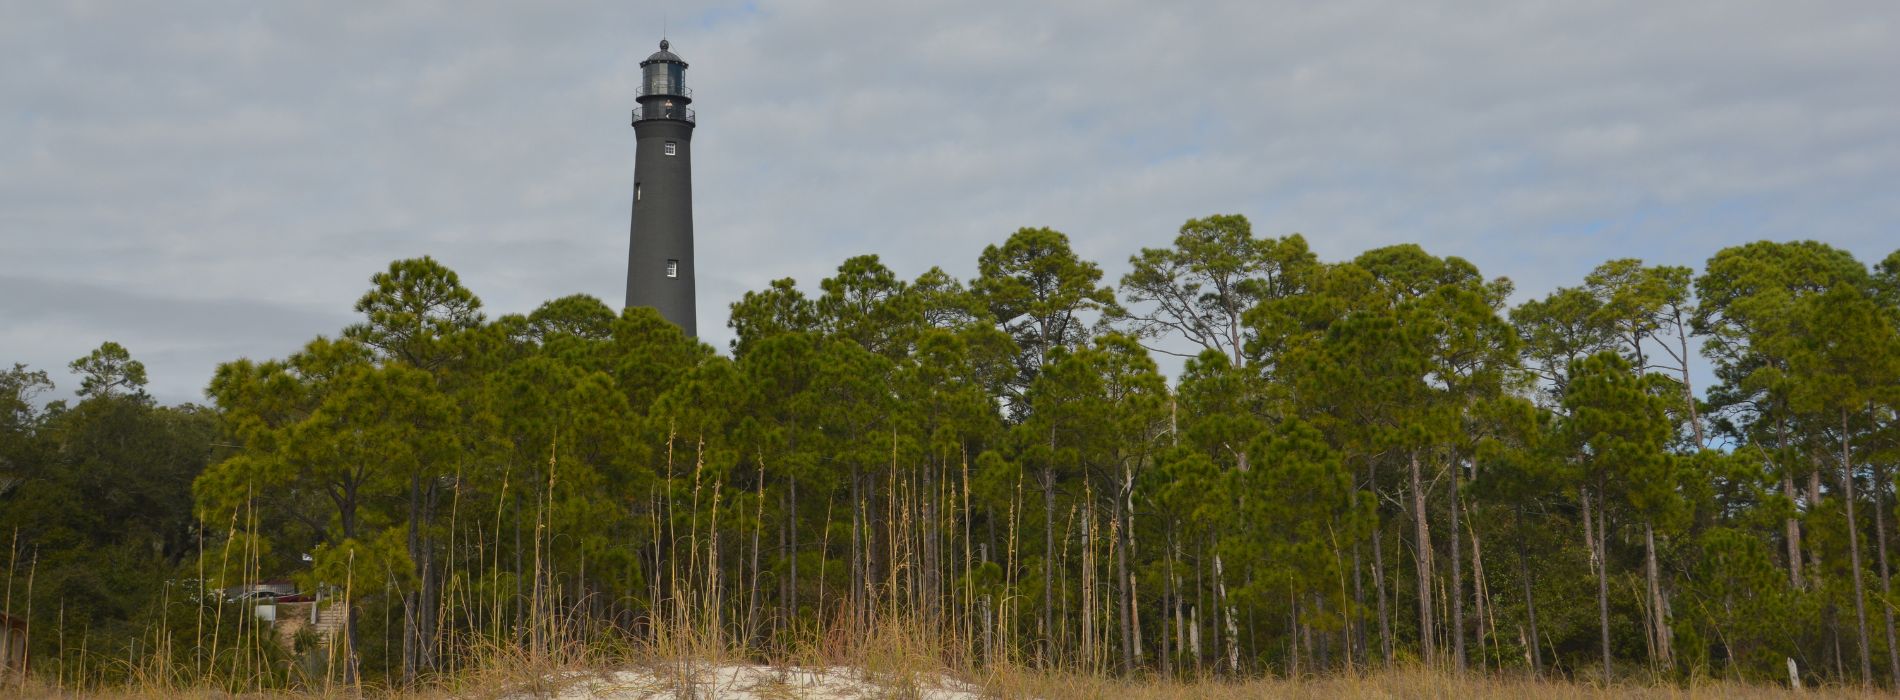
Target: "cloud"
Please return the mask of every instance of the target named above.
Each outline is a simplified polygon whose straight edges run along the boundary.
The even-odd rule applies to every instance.
[[[108,340],[118,341],[148,366],[149,391],[169,401],[198,400],[214,363],[244,357],[260,359],[285,356],[318,334],[335,335],[351,320],[347,314],[239,299],[197,299],[130,293],[109,287],[66,281],[0,275],[0,317],[8,320],[0,329],[0,347],[25,349],[4,362],[22,362],[50,372],[56,382],[71,390],[77,384],[60,379],[66,364]],[[149,371],[161,368],[194,370],[166,372]]]
[[[329,4],[99,6],[83,3],[18,5],[0,32],[0,269],[11,297],[0,308],[0,356],[54,368],[111,337],[145,358],[163,400],[194,399],[213,365],[238,353],[283,353],[348,321],[349,306],[390,259],[430,254],[454,268],[494,311],[527,311],[543,300],[581,291],[617,303],[623,289],[634,136],[626,121],[639,68],[665,23],[699,101],[694,164],[702,333],[723,347],[725,304],[779,276],[813,285],[850,254],[875,253],[905,276],[937,265],[967,277],[981,248],[1024,226],[1055,226],[1117,277],[1138,248],[1165,244],[1184,219],[1222,211],[1247,214],[1263,234],[1301,232],[1329,260],[1399,241],[1470,259],[1531,295],[1576,282],[1593,264],[1617,255],[1694,265],[1723,246],[1761,238],[1820,238],[1873,261],[1891,250],[1900,215],[1900,94],[1888,84],[1900,57],[1900,10],[1885,2],[1474,3],[1106,3],[593,3],[392,3],[341,10]]]

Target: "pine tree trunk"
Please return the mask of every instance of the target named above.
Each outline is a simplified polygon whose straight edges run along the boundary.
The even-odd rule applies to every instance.
[[[854,632],[862,630],[862,616],[866,606],[860,596],[865,588],[868,574],[864,553],[869,547],[864,536],[863,509],[864,500],[861,494],[861,481],[857,467],[853,465],[850,474],[851,512],[852,516],[850,538],[850,591],[846,598]]]
[[[402,596],[404,611],[402,649],[402,685],[413,685],[419,671],[420,637],[418,616],[420,605],[420,591],[412,591]],[[411,476],[406,544],[413,566],[420,563],[420,507],[419,478]]]
[[[1798,590],[1805,588],[1802,572],[1800,523],[1797,517],[1791,516],[1785,520],[1785,536],[1791,585]],[[1793,507],[1799,500],[1792,472],[1792,464],[1785,462],[1779,466],[1782,474],[1782,491]],[[1776,446],[1778,452],[1785,444],[1785,424],[1777,419],[1776,426]]]
[[[1041,661],[1046,668],[1052,663],[1055,655],[1053,635],[1054,568],[1055,546],[1054,519],[1055,507],[1054,474],[1052,469],[1044,469],[1041,480],[1045,506],[1045,547],[1043,559],[1044,588],[1042,616],[1038,623],[1043,652]]]
[[[1645,567],[1648,598],[1652,609],[1651,614],[1654,646],[1657,656],[1656,662],[1666,670],[1673,665],[1671,642],[1672,633],[1667,617],[1667,610],[1662,597],[1653,525],[1645,522]]]
[[[1808,474],[1809,504],[1809,512],[1815,512],[1819,505],[1823,500],[1821,485],[1823,466],[1817,458]],[[1817,576],[1824,576],[1825,572],[1821,563],[1821,551],[1815,544],[1810,542],[1807,553],[1809,569]]]
[[[782,624],[793,617],[789,606],[790,592],[793,584],[791,577],[779,576],[775,578],[778,587],[776,603],[768,633],[771,638],[779,638]],[[787,489],[779,491],[780,507],[778,513],[776,533],[777,545],[775,556],[778,562],[789,563],[791,550],[788,530],[791,520],[789,513]]]
[[[436,590],[440,583],[434,575],[433,546],[424,530],[424,521],[430,517],[428,505],[433,499],[433,485],[424,486],[422,476],[411,476],[407,546],[418,581],[418,589],[405,597],[405,614],[402,680],[405,685],[413,684],[424,670],[434,668],[433,652]]]
[[[1890,683],[1900,686],[1900,645],[1896,645],[1896,628],[1892,605],[1886,601],[1892,601],[1892,593],[1887,536],[1885,524],[1887,484],[1885,465],[1873,464],[1875,492],[1873,502],[1876,528],[1876,540],[1880,580],[1882,589],[1881,604],[1890,668]]]
[[[1416,566],[1419,639],[1421,657],[1428,666],[1435,663],[1432,582],[1432,548],[1422,475],[1417,453],[1413,451],[1410,456],[1409,470],[1416,543]]]
[[[1454,462],[1450,467],[1452,475],[1451,493],[1449,550],[1450,569],[1450,588],[1449,592],[1452,623],[1453,660],[1455,671],[1460,678],[1466,672],[1467,661],[1461,551],[1461,486],[1462,466]]]
[[[1382,527],[1375,508],[1372,532],[1373,570],[1381,653],[1383,665],[1387,668],[1391,668],[1394,658],[1394,646],[1391,631],[1390,613],[1388,603],[1386,571],[1383,558]],[[1378,495],[1376,462],[1368,459],[1367,470],[1367,490],[1373,495],[1375,505],[1378,501]]]
[[[1785,518],[1785,535],[1791,586],[1798,590],[1805,588],[1802,572],[1801,552],[1802,548],[1799,521],[1796,517]],[[1784,470],[1782,488],[1791,505],[1800,501],[1792,477]]]
[[[1374,584],[1376,594],[1378,625],[1383,666],[1390,669],[1394,660],[1394,647],[1391,630],[1391,615],[1388,608],[1387,580],[1383,557],[1382,528],[1375,527],[1372,540]]]
[[[929,618],[934,622],[941,620],[945,573],[943,550],[946,538],[942,520],[945,461],[941,459],[935,463],[927,466],[923,518],[921,524],[926,544],[926,570],[928,574],[925,587],[926,607]]]
[[[1092,509],[1092,498],[1085,494],[1082,500],[1083,523],[1080,532],[1083,539],[1079,574],[1080,588],[1080,652],[1084,666],[1093,672],[1095,657],[1095,628],[1096,620],[1094,616],[1095,572],[1094,548],[1096,532]]]
[[[1528,547],[1524,537],[1516,537],[1516,546],[1521,572],[1521,579],[1524,595],[1529,633],[1528,643],[1534,677],[1541,677],[1543,664],[1531,568],[1528,553]],[[1517,509],[1520,533],[1522,531],[1523,510],[1521,504]]]
[[[788,487],[787,504],[789,526],[788,539],[790,547],[789,552],[789,568],[788,622],[796,620],[799,614],[799,580],[798,566],[799,554],[797,478],[793,475],[788,475]],[[825,555],[822,551],[820,557],[821,561]]]
[[[1836,678],[1845,679],[1844,656],[1841,649],[1838,621],[1834,616],[1835,612],[1830,604],[1828,615],[1828,625],[1831,631],[1835,672]]]
[[[973,538],[973,513],[970,506],[968,444],[959,446],[961,475],[958,486],[960,492],[963,558],[963,571],[968,580],[975,582],[972,556]],[[973,628],[968,617],[973,614],[974,600],[974,591],[966,589],[964,603],[964,629],[967,635]]]
[[[1188,652],[1188,637],[1191,632],[1186,625],[1190,622],[1185,615],[1186,602],[1183,597],[1181,575],[1176,569],[1170,576],[1170,585],[1173,592],[1174,602],[1172,606],[1174,629],[1175,634],[1173,652],[1175,659],[1174,663],[1181,676],[1186,676]],[[1176,536],[1172,531],[1170,535],[1171,559],[1172,565],[1179,565],[1182,553]],[[1196,664],[1198,669],[1198,659],[1194,659]]]
[[[1215,553],[1213,563],[1217,601],[1224,616],[1225,624],[1224,651],[1227,658],[1230,673],[1238,675],[1239,650],[1238,645],[1238,632],[1235,607],[1228,601],[1228,597],[1224,582],[1224,571],[1220,555]]]
[[[1125,602],[1129,623],[1126,633],[1131,647],[1127,672],[1132,673],[1136,670],[1136,665],[1145,659],[1139,602],[1140,594],[1136,570],[1127,562],[1132,561],[1139,563],[1133,496],[1135,486],[1132,468],[1124,471],[1124,482],[1121,499],[1124,539],[1122,566],[1127,588]]]
[[[1596,529],[1594,537],[1587,537],[1593,558],[1598,580],[1599,623],[1601,647],[1603,681],[1606,685],[1612,681],[1613,675],[1608,611],[1607,560],[1607,547],[1605,542],[1607,513],[1596,514],[1594,525]],[[1591,502],[1589,494],[1585,492],[1582,496],[1582,503],[1585,527],[1588,534],[1592,523]],[[1599,478],[1597,493],[1602,494],[1602,484]]]
[[[1688,358],[1690,357],[1686,340],[1686,333],[1678,315],[1676,321],[1678,336],[1680,356],[1682,362],[1680,378],[1684,398],[1695,441],[1695,447],[1699,450],[1706,448],[1707,443],[1705,433],[1699,418],[1699,414],[1692,386]]]
[[[1858,653],[1862,684],[1872,683],[1870,640],[1864,597],[1863,567],[1858,542],[1858,527],[1855,515],[1855,504],[1848,425],[1848,412],[1843,408],[1841,415],[1841,464],[1842,468],[1841,479],[1851,557],[1851,575],[1853,579],[1854,600],[1857,619]]]
[[[1353,611],[1345,630],[1348,648],[1356,651],[1356,656],[1348,655],[1348,663],[1369,668],[1369,651],[1367,647],[1363,613],[1366,607],[1363,579],[1363,563],[1360,543],[1355,542],[1353,546],[1352,564],[1353,570]]]
[[[340,656],[342,662],[341,683],[346,686],[357,685],[360,692],[360,658],[357,652],[360,648],[359,629],[359,612],[355,603],[346,596],[343,603],[346,607],[343,638],[344,642],[344,649]]]
[[[1468,522],[1466,527],[1471,539],[1471,558],[1473,581],[1473,600],[1475,604],[1476,630],[1475,637],[1478,644],[1478,655],[1481,673],[1487,666],[1486,655],[1487,637],[1495,642],[1495,605],[1485,573],[1482,556],[1482,543],[1474,525]],[[1486,635],[1487,620],[1491,621],[1490,636]]]
[[[435,548],[432,539],[425,535],[422,541],[423,555],[418,565],[421,570],[421,600],[418,631],[418,637],[420,653],[418,659],[420,671],[434,671],[437,667],[437,644],[440,624],[438,624],[441,580],[435,561]]]
[[[1655,553],[1655,542],[1652,522],[1644,522],[1645,544],[1645,576],[1648,600],[1651,648],[1655,654],[1651,664],[1666,667],[1671,666],[1670,630],[1660,588],[1659,574]],[[1686,336],[1678,324],[1679,342],[1684,353],[1681,357],[1681,378],[1685,401],[1698,448],[1703,444],[1704,437],[1700,424],[1695,418],[1694,398],[1689,382],[1690,378],[1686,350]],[[1635,344],[1637,351],[1637,363],[1634,370],[1639,379],[1644,375],[1646,364],[1638,338]]]
[[[1163,589],[1160,622],[1159,647],[1159,665],[1162,678],[1170,680],[1173,676],[1170,633],[1174,615],[1173,611],[1178,608],[1178,602],[1175,597],[1172,524],[1167,526],[1167,535],[1164,541],[1165,550],[1164,555]]]
[[[1194,608],[1189,612],[1193,623],[1191,631],[1192,635],[1191,642],[1197,673],[1202,672],[1202,637],[1210,635],[1202,628],[1207,624],[1212,624],[1211,616],[1202,616],[1198,614],[1207,609],[1206,602],[1208,587],[1205,581],[1205,563],[1207,559],[1207,547],[1203,537],[1199,547],[1200,553],[1196,559],[1195,574],[1196,582],[1195,591],[1196,599]]]
[[[1194,660],[1195,672],[1197,676],[1203,675],[1202,660],[1201,630],[1202,626],[1199,614],[1200,608],[1198,605],[1189,611],[1188,616],[1189,628],[1188,626],[1190,656]],[[1197,599],[1200,594],[1197,590]]]
[[[1116,575],[1118,586],[1118,609],[1121,638],[1122,673],[1131,675],[1135,669],[1136,654],[1135,649],[1137,642],[1133,620],[1133,592],[1130,585],[1128,524],[1126,520],[1127,510],[1122,499],[1118,498],[1115,516],[1118,522],[1117,537],[1123,541],[1116,551]]]
[[[765,472],[763,459],[761,459],[757,475],[758,481],[755,501],[754,535],[752,539],[752,554],[750,565],[752,572],[748,595],[745,636],[748,644],[756,644],[759,640],[758,636],[760,627],[757,619],[761,604],[759,588],[762,540],[762,533],[765,523],[763,512],[765,485]]]

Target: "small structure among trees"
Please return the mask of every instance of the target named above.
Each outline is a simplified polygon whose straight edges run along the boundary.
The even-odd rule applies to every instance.
[[[28,626],[26,620],[6,613],[0,613],[0,678],[26,673],[30,670],[29,663]]]

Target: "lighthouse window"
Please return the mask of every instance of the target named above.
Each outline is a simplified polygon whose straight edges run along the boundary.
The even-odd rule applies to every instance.
[[[635,201],[640,201],[642,198],[642,188],[640,183],[636,182],[635,189]]]
[[[668,156],[676,156],[677,143],[673,141],[667,141],[665,144],[664,153]]]
[[[669,278],[678,278],[678,267],[679,261],[676,259],[668,259],[666,265],[666,276]]]

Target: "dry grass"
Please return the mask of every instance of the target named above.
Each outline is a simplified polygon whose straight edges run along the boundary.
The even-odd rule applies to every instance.
[[[1276,679],[1177,682],[1157,679],[1126,680],[1014,668],[959,674],[993,698],[1098,698],[1121,700],[1198,698],[1229,700],[1260,698],[1546,698],[1554,700],[1605,698],[1764,700],[1780,698],[1885,698],[1893,695],[1880,690],[1834,687],[1793,691],[1785,688],[1711,681],[1684,687],[1626,685],[1604,688],[1570,682],[1472,676],[1462,681],[1449,674],[1416,668],[1292,680]],[[585,688],[615,689],[615,675],[603,667],[581,668],[521,663],[511,668],[480,671],[456,680],[417,690],[364,689],[363,696],[398,698],[515,698],[590,697]],[[875,662],[857,668],[866,682],[851,690],[839,690],[837,686],[790,683],[756,684],[748,687],[754,697],[799,698],[919,697],[911,681],[944,674],[912,665],[907,658],[898,677],[887,676],[896,668],[875,669]],[[234,695],[213,688],[123,688],[77,692],[29,682],[22,686],[13,681],[0,686],[0,695],[28,698],[85,697],[116,698],[196,698],[267,697],[300,698],[357,697],[350,689]],[[619,667],[639,669],[642,677],[662,680],[623,697],[711,697],[700,684],[663,682],[683,672],[679,658],[624,661]],[[718,664],[703,660],[687,673],[704,674]]]
[[[1891,694],[1870,690],[1829,688],[1794,691],[1781,687],[1744,685],[1724,682],[1708,682],[1688,687],[1663,687],[1630,685],[1601,688],[1571,682],[1470,676],[1461,681],[1451,674],[1416,668],[1374,672],[1366,675],[1322,676],[1298,680],[1268,679],[1235,682],[1219,681],[1175,682],[1151,679],[1129,681],[1105,678],[1018,670],[1001,670],[982,680],[985,687],[996,697],[1081,698],[1106,698],[1117,700],[1200,698],[1215,700],[1238,700],[1244,698],[1513,698],[1547,698],[1555,700],[1606,698],[1765,700],[1780,698],[1889,698]]]
[[[893,617],[853,633],[842,627],[805,629],[790,646],[771,652],[750,649],[713,629],[659,628],[641,641],[614,634],[553,633],[538,647],[468,641],[466,665],[453,673],[423,678],[416,687],[366,686],[325,686],[319,677],[300,690],[231,692],[227,687],[189,682],[185,673],[137,673],[123,686],[77,689],[52,685],[43,680],[0,676],[0,698],[332,698],[491,698],[496,700],[622,698],[665,700],[678,698],[821,699],[900,698],[923,700],[970,697],[1135,700],[1189,698],[1224,700],[1247,698],[1627,698],[1736,700],[1896,697],[1880,689],[1833,686],[1796,691],[1775,685],[1705,680],[1682,686],[1623,684],[1604,688],[1585,682],[1474,674],[1461,679],[1451,673],[1414,666],[1356,674],[1328,674],[1298,678],[1166,680],[1150,675],[1126,679],[1074,671],[1033,669],[1005,661],[981,666],[962,651],[970,644],[916,619]]]

